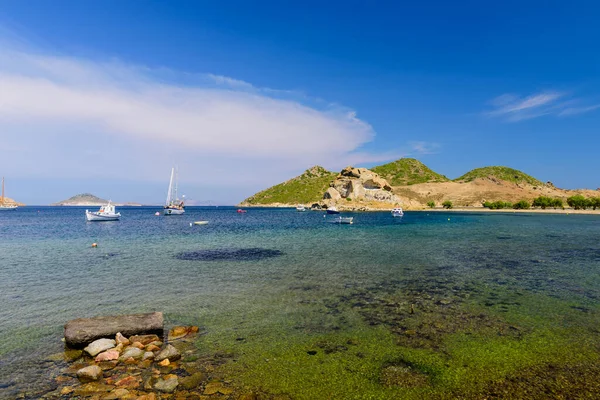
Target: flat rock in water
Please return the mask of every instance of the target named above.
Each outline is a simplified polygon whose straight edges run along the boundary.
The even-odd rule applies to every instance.
[[[154,342],[159,341],[160,338],[157,335],[153,334],[148,334],[144,335],[135,335],[130,337],[129,340],[131,343],[138,342],[142,344],[143,345],[147,345]]]
[[[164,360],[167,359],[172,362],[177,360],[181,358],[181,355],[179,351],[173,346],[169,344],[165,347],[165,348],[158,353],[155,358],[155,361],[159,362]]]
[[[101,378],[103,375],[102,369],[98,366],[94,365],[90,365],[92,366],[85,367],[77,371],[77,376],[83,381],[95,381]]]
[[[110,349],[114,348],[116,344],[115,341],[116,340],[103,338],[104,339],[99,339],[94,341],[84,348],[84,352],[85,351],[93,357],[100,353]]]
[[[162,392],[170,393],[174,391],[178,385],[179,384],[177,375],[168,375],[163,379],[159,379],[154,386],[155,389]]]
[[[119,359],[122,360],[126,360],[130,358],[137,359],[141,358],[144,354],[144,351],[138,348],[134,347],[128,347],[128,348],[124,350]]]
[[[91,318],[83,318],[70,321],[65,324],[64,333],[66,344],[71,347],[80,348],[100,338],[113,337],[119,332],[126,336],[149,333],[155,334],[163,337],[164,321],[162,312],[153,312],[155,313],[125,315],[117,316],[106,316]]]

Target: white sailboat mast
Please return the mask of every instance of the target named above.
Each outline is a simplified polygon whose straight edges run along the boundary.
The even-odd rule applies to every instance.
[[[178,198],[178,168],[176,168],[175,171],[175,177],[174,194],[174,200],[176,201],[180,200]]]
[[[167,198],[166,203],[167,206],[171,204],[172,200],[172,196],[173,184],[175,170],[176,169],[172,168],[169,186]]]

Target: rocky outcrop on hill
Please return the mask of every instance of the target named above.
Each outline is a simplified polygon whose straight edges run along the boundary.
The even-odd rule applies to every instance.
[[[366,202],[381,202],[391,204],[395,204],[400,202],[399,198],[393,194],[391,185],[377,174],[365,168],[361,168],[345,167],[330,185],[323,197],[323,201],[326,206],[331,206],[338,205],[344,208],[356,208],[357,203],[355,203],[351,206],[347,203],[341,201],[351,202],[350,201],[361,203]]]

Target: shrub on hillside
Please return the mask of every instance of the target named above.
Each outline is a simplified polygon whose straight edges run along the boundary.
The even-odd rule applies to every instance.
[[[590,204],[589,199],[586,199],[584,196],[580,195],[576,195],[568,198],[567,201],[568,205],[573,208],[577,210],[580,209],[586,209]]]
[[[530,204],[528,201],[524,200],[520,200],[520,201],[514,204],[513,208],[516,209],[528,209],[530,208]]]
[[[427,206],[431,208],[434,208],[435,207],[435,203],[433,201],[429,201],[428,203],[427,201]]]
[[[447,209],[451,209],[453,206],[452,202],[448,200],[442,203],[443,208]]]

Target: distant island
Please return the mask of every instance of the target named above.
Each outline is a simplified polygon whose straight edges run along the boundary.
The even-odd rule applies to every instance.
[[[81,193],[83,194],[78,194],[68,199],[51,204],[53,206],[99,206],[107,204],[108,200],[103,199],[89,193]],[[129,202],[127,203],[111,202],[116,206],[142,206],[138,203],[133,203]]]
[[[585,189],[569,190],[557,188],[550,182],[543,182],[521,171],[503,166],[491,166],[474,169],[453,180],[432,170],[418,160],[411,158],[402,158],[395,161],[368,169],[348,167],[337,173],[329,171],[322,167],[315,166],[296,177],[257,193],[241,202],[239,206],[273,206],[290,207],[298,204],[318,208],[335,207],[342,210],[367,210],[390,209],[397,206],[413,210],[444,207],[483,207],[492,204],[511,205],[523,202],[533,205],[538,198],[550,198],[566,205],[569,198],[575,196],[581,196],[588,199],[596,199],[600,197],[600,189],[596,190]]]

